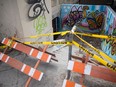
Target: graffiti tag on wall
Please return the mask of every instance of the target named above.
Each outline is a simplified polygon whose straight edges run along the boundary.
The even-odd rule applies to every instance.
[[[32,5],[29,10],[28,13],[28,17],[31,18],[35,19],[36,18],[39,16],[40,16],[40,14],[45,15],[45,11],[47,11],[49,14],[49,11],[46,5],[46,4],[45,0],[28,0],[28,4],[32,4]],[[43,14],[42,13],[43,11]]]
[[[34,28],[35,28],[37,33],[39,34],[43,32],[42,31],[46,28],[44,27],[48,27],[47,26],[46,18],[44,16],[40,16],[34,20]]]

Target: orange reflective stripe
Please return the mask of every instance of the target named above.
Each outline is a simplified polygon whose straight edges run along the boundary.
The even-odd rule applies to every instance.
[[[85,72],[84,71],[85,65],[81,63],[77,62],[74,62],[74,64],[73,71],[81,73]]]
[[[83,63],[75,61],[69,61],[68,65],[68,69],[73,71],[76,72],[83,74],[85,74],[90,75],[92,66],[91,65],[87,65]]]
[[[68,80],[64,80],[62,87],[86,87],[84,86],[79,84]]]
[[[36,57],[37,57],[37,55],[39,51],[35,49],[34,49],[31,55],[31,56]]]
[[[46,61],[48,60],[49,56],[48,54],[44,53],[41,58],[41,60]]]
[[[5,62],[8,56],[4,55],[3,56],[1,60],[4,62]]]
[[[33,77],[34,79],[35,77],[35,79],[40,81],[43,75],[44,74],[38,71],[36,69],[34,74]]]
[[[67,87],[75,87],[75,83],[68,80],[67,79],[66,86]]]
[[[1,60],[6,63],[8,62],[9,58],[9,56],[5,55],[1,53],[0,52],[0,56],[1,54],[2,56]]]
[[[2,43],[7,44],[8,44],[9,39],[5,38],[4,38],[2,42]]]
[[[31,67],[27,65],[26,66],[23,72],[26,74],[30,74],[29,73],[31,69]]]

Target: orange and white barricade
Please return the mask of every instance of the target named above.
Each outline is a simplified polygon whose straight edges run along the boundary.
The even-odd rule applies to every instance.
[[[88,75],[98,78],[113,82],[116,82],[116,72],[113,71],[104,67],[103,67],[92,65],[87,64],[75,61],[69,61],[68,66],[68,70],[70,70],[74,72],[76,72],[82,74]]]
[[[11,47],[12,48],[13,48],[26,54],[33,57],[34,58],[38,59],[44,62],[49,63],[51,59],[52,56],[44,52],[42,52],[36,49],[29,46],[23,44],[19,42],[17,42],[7,38],[5,38],[2,40],[2,44],[4,44]],[[37,70],[35,69],[37,68],[32,68],[32,67],[21,62],[13,58],[12,58],[9,56],[5,54],[0,52],[0,60],[14,68],[20,71],[33,78],[36,80],[40,81],[42,79],[43,73],[41,71]]]
[[[40,81],[42,79],[43,73],[42,72],[35,69],[30,66],[23,63],[15,59],[10,57],[11,56],[7,56],[7,55],[0,52],[0,60],[5,63],[18,70],[31,77],[36,80]]]
[[[104,67],[103,67],[92,65],[87,64],[76,61],[69,60],[71,61],[68,62],[68,66],[67,69],[73,72],[79,73],[83,75],[90,75],[90,76],[102,79],[113,82],[116,82],[116,72],[114,72],[111,70]],[[63,82],[63,83],[62,87],[84,87],[86,86],[82,85],[83,83],[78,84],[78,83],[73,82],[69,80],[66,80],[66,78]]]
[[[62,87],[85,87],[85,86],[78,84],[74,82],[68,80],[64,80],[63,83]]]
[[[10,46],[11,47],[19,51],[26,53],[26,54],[38,59],[39,59],[45,62],[49,63],[51,59],[51,55],[44,53],[38,50],[25,45],[21,43],[19,43],[15,41],[14,41],[10,40],[12,39],[4,38],[2,42],[2,44],[9,45],[11,41],[13,42],[12,43]]]

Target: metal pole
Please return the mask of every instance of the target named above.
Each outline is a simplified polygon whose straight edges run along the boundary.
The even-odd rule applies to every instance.
[[[69,45],[69,50],[68,57],[68,61],[71,60],[72,50],[72,45]],[[70,33],[67,39],[68,41],[72,42],[73,38],[73,34]],[[67,70],[67,75],[66,79],[69,80],[71,76],[71,71],[69,70]]]
[[[72,28],[71,32],[69,34],[69,38],[68,36],[67,40],[72,43],[73,37],[74,37],[73,33],[74,33],[77,27],[76,26],[75,24]],[[72,50],[72,45],[69,45],[69,50],[68,61],[71,60]],[[71,75],[71,71],[69,70],[67,70],[67,78],[65,79],[69,80]]]

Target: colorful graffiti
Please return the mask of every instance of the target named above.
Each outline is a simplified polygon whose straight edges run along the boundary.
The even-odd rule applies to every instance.
[[[63,10],[66,12],[66,11],[70,11],[66,13],[61,12],[64,14],[62,18],[62,28],[67,27],[65,28],[70,29],[76,24],[78,24],[80,27],[80,25],[84,27],[89,28],[87,29],[92,31],[93,30],[98,30],[96,31],[101,32],[102,29],[104,24],[105,19],[104,14],[105,16],[103,9],[101,12],[98,8],[98,10],[91,10],[92,8],[92,6],[73,5],[72,8],[70,5],[70,7],[67,5],[65,5]],[[66,8],[67,6],[67,10]]]
[[[108,7],[107,9],[106,22],[105,26],[105,30],[104,34],[109,35],[111,35],[116,36],[116,19],[114,11],[113,13],[110,7],[110,10]],[[102,50],[109,55],[111,55],[109,56],[116,60],[116,39],[114,40],[106,39],[108,40],[104,40],[102,43]]]
[[[109,8],[107,11],[106,20],[105,33],[105,34],[110,35],[112,34],[114,26],[113,28],[113,25],[115,24],[113,24],[115,20],[114,19],[112,12],[110,12]]]
[[[103,25],[104,17],[104,13],[99,13],[99,11],[95,11],[97,12],[90,13],[89,16],[91,14],[92,17],[89,17],[88,15],[87,20],[90,31],[91,30],[99,29],[100,30]]]
[[[104,40],[102,43],[102,49],[105,53],[109,55],[114,59],[116,59],[116,39],[114,40],[106,39],[108,40]]]
[[[46,5],[45,0],[28,0],[28,4],[32,4],[32,5],[29,10],[28,13],[28,17],[32,19],[34,19],[38,17],[39,15],[40,17],[40,15],[43,11],[43,15],[45,15],[45,11],[47,11],[49,15],[49,11]]]
[[[108,31],[110,32],[107,32],[111,35],[116,36],[116,21],[115,18],[112,24],[111,22],[111,26],[113,27],[108,26],[110,27]],[[109,43],[110,41],[111,53],[112,55],[116,55],[116,38],[115,40],[110,40]]]
[[[42,32],[45,28],[46,26],[47,28],[47,22],[45,17],[44,16],[40,16],[34,20],[34,27],[36,30],[37,34],[43,33]]]
[[[116,36],[116,26],[113,30],[113,31],[112,35]]]
[[[112,35],[116,36],[116,13],[109,7],[101,5],[86,5],[72,4],[74,5],[67,4],[63,4],[61,8],[61,12],[62,26],[60,31],[65,30],[70,30],[75,24],[77,25],[77,29],[82,32],[82,31],[84,32],[103,34],[108,35]],[[116,40],[112,40],[108,39],[106,40],[102,40],[102,42],[101,47],[104,52],[112,58],[116,60]]]
[[[111,53],[112,55],[116,55],[116,40],[113,40],[111,44]]]
[[[116,39],[112,41],[111,46],[112,47],[111,52],[112,55],[116,55]],[[113,31],[111,32],[113,36],[116,36],[116,19],[114,19],[113,24],[114,22]]]
[[[82,13],[83,12],[78,10],[83,7],[81,5],[78,9],[76,6],[73,6],[71,9],[70,13],[64,17],[62,22],[62,26],[66,25],[70,27],[73,27],[75,24],[76,23],[81,21],[83,17]]]

